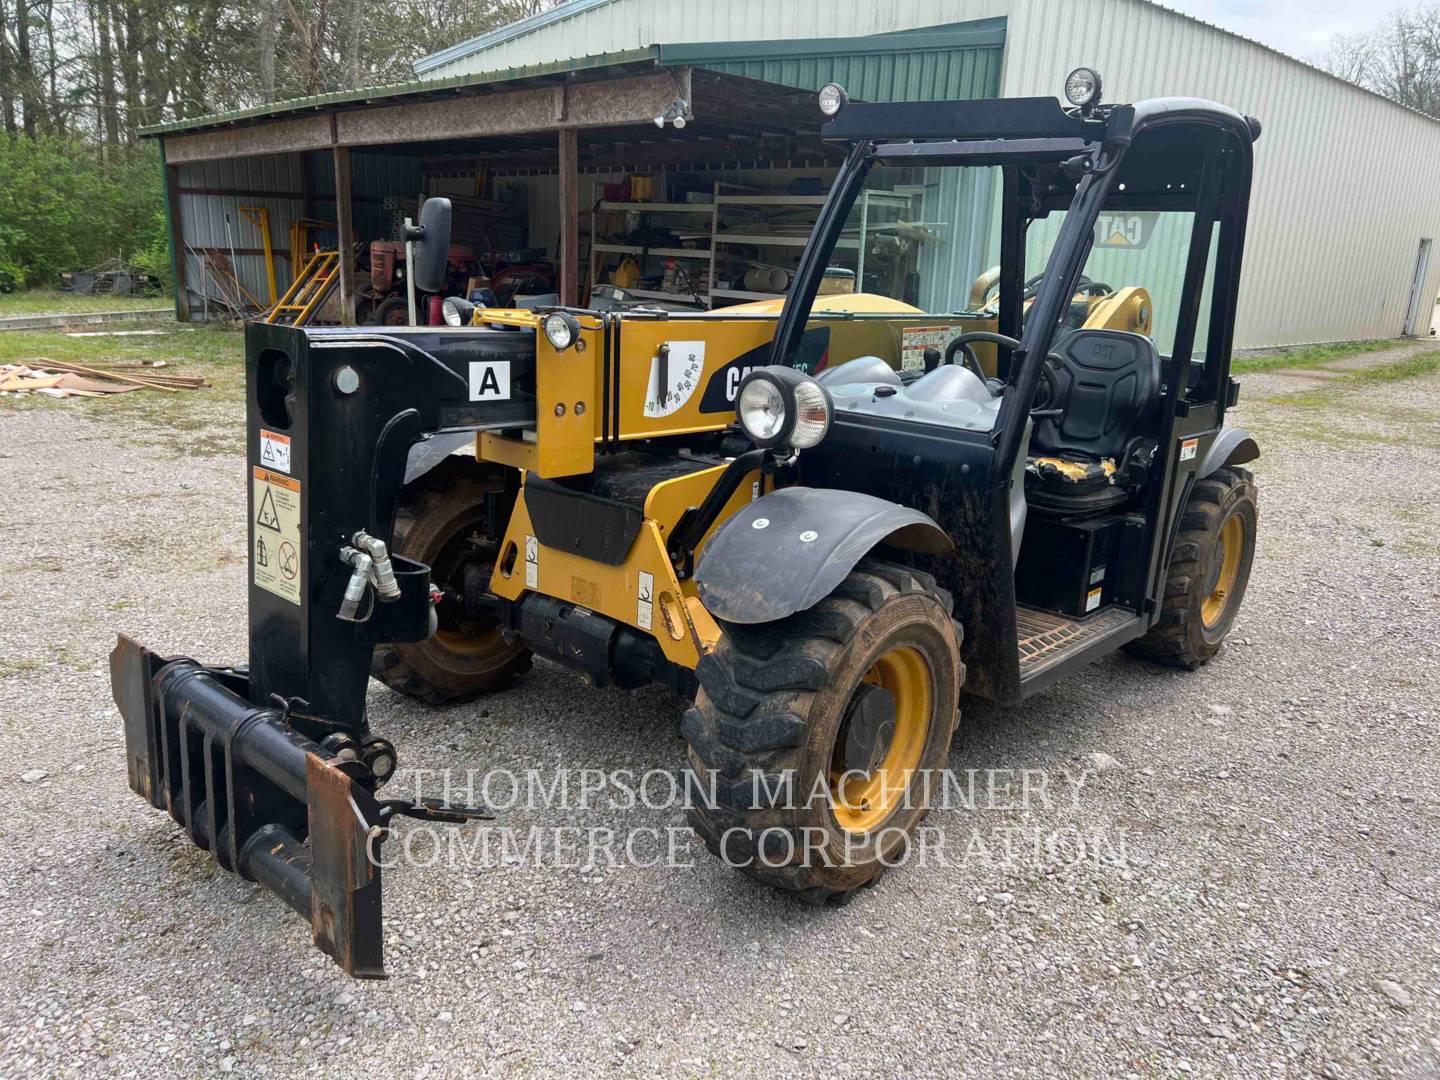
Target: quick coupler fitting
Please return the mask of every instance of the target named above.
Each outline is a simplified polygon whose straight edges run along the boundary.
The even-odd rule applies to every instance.
[[[347,584],[343,599],[337,615],[340,620],[354,622],[362,621],[357,616],[373,571],[373,561],[370,555],[363,551],[348,546],[342,548],[340,554],[342,560],[352,567],[352,573]]]
[[[392,561],[385,542],[362,531],[357,531],[352,538],[352,544],[369,556],[372,562],[371,580],[375,586],[377,594],[382,601],[394,601],[402,595],[401,589],[396,579]]]

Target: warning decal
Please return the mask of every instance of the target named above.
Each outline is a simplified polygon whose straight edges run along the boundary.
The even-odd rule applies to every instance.
[[[260,461],[263,466],[287,473],[291,472],[291,445],[289,437],[262,429],[260,429]]]
[[[951,340],[967,329],[963,324],[915,326],[902,328],[901,363],[902,371],[922,371],[925,364],[924,354],[927,348],[934,348],[942,352]]]
[[[653,626],[653,607],[654,585],[653,574],[641,570],[638,575],[637,600],[637,625],[642,629],[649,631]]]
[[[251,531],[253,579],[255,585],[298,605],[301,601],[300,483],[290,477],[256,466],[253,470],[253,493],[254,519]]]

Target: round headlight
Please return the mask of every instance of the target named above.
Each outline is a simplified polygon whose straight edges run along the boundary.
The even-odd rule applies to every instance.
[[[848,101],[848,94],[839,84],[831,83],[822,87],[818,95],[818,102],[819,108],[823,115],[830,118],[836,117]]]
[[[804,449],[817,445],[829,430],[832,414],[832,404],[827,391],[813,378],[792,368],[781,366],[771,366],[753,370],[741,383],[736,398],[736,415],[742,430],[760,448],[783,446]]]
[[[766,378],[750,378],[737,395],[736,409],[738,421],[748,436],[758,444],[773,444],[783,432],[787,417],[787,411],[783,394],[775,382]]]
[[[547,340],[556,351],[563,351],[575,343],[579,335],[579,323],[574,317],[562,312],[552,312],[543,319],[542,328]]]
[[[469,325],[475,310],[475,305],[463,298],[457,297],[449,297],[444,300],[442,306],[442,316],[445,324],[454,327]]]
[[[1084,108],[1098,102],[1101,90],[1101,77],[1092,68],[1080,67],[1070,72],[1065,81],[1064,88],[1065,97],[1071,105]]]

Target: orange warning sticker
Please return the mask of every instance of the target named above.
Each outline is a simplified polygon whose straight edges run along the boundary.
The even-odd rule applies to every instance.
[[[300,527],[301,483],[293,478],[258,466],[253,468],[252,572],[254,584],[297,605],[301,604],[301,571],[302,547]]]

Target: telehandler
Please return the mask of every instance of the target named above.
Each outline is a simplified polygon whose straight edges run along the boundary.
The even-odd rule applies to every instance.
[[[396,767],[396,749],[366,726],[369,676],[427,703],[459,702],[508,685],[538,653],[601,687],[660,683],[693,700],[680,723],[700,791],[689,821],[708,847],[756,878],[815,903],[844,902],[893,862],[926,811],[917,786],[947,764],[961,691],[1012,706],[1115,649],[1193,670],[1219,651],[1245,592],[1256,538],[1255,440],[1223,422],[1239,391],[1228,369],[1258,121],[1209,101],[1174,98],[1102,105],[1097,74],[1080,68],[1066,80],[1067,105],[1048,98],[890,104],[850,103],[838,85],[820,91],[825,136],[845,153],[785,300],[707,312],[473,309],[458,297],[447,302],[447,328],[248,328],[249,658],[241,668],[159,656],[122,635],[110,659],[114,694],[124,718],[130,784],[227,869],[267,886],[310,922],[315,943],[355,977],[383,977],[379,849],[394,815],[463,822],[482,810],[380,795]],[[430,199],[411,235],[418,288],[437,289],[448,248],[448,203]],[[889,228],[857,223],[856,201],[867,188],[900,210]]]

